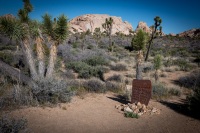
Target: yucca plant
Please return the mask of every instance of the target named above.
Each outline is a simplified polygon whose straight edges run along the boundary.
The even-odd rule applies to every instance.
[[[29,66],[31,74],[32,79],[36,80],[37,78],[37,73],[35,65],[35,63],[32,52],[32,49],[30,45],[30,36],[29,27],[27,23],[21,23],[21,20],[19,20],[13,17],[12,17],[5,16],[0,18],[0,33],[8,37],[13,40],[15,40],[20,43],[21,46],[24,54],[27,60],[27,62]]]
[[[53,43],[50,48],[50,52],[49,63],[47,68],[47,72],[46,77],[51,77],[53,73],[55,64],[57,57],[57,46],[65,40],[68,34],[68,32],[67,17],[64,15],[60,15],[62,16],[58,17],[58,20],[53,20],[51,16],[47,14],[45,14],[45,15],[41,17],[43,18],[42,25],[43,33],[47,35],[50,41],[53,41]]]
[[[145,48],[147,37],[145,33],[145,32],[140,29],[136,34],[134,38],[132,40],[131,44],[133,49],[137,51],[138,51],[138,53],[136,57],[137,64],[136,65],[136,79],[142,79],[142,71],[141,64],[143,60],[143,52]]]

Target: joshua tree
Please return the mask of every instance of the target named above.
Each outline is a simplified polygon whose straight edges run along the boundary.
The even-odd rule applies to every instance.
[[[155,39],[157,32],[158,27],[160,26],[159,30],[160,30],[160,35],[162,32],[162,26],[161,28],[160,24],[161,26],[162,20],[159,16],[156,16],[154,19],[155,22],[153,26],[151,26],[152,31],[151,38],[150,38],[148,47],[145,59],[146,62],[148,59],[148,58],[150,51],[153,40],[154,39]]]
[[[142,79],[142,70],[141,65],[143,58],[143,53],[146,43],[146,36],[145,32],[144,32],[140,29],[132,40],[131,44],[134,50],[138,51],[138,53],[136,57],[137,62],[136,67],[136,79]]]
[[[5,16],[0,18],[0,33],[8,37],[13,40],[16,40],[17,43],[21,45],[22,50],[25,57],[30,70],[31,78],[35,81],[36,81],[41,77],[45,77],[45,67],[44,58],[45,58],[43,45],[42,44],[43,39],[42,35],[42,31],[40,30],[41,26],[38,22],[30,20],[28,16],[28,15],[32,10],[33,8],[29,1],[30,0],[23,0],[24,4],[24,8],[19,10],[18,15],[19,19],[13,17]],[[56,22],[56,20],[52,21],[50,16],[49,15],[45,15],[44,17],[43,15],[43,23],[42,28],[44,33],[49,36],[49,40],[50,39],[55,43],[50,47],[50,52],[49,65],[48,65],[46,77],[50,77],[52,74],[54,69],[54,65],[56,60],[57,54],[57,47],[66,37],[68,32],[67,27],[67,18],[63,15],[60,16]],[[36,46],[37,58],[33,58],[33,51],[32,47],[33,43],[36,43]],[[38,59],[38,71],[37,71],[35,63],[36,59]]]
[[[105,30],[107,36],[109,36],[109,44],[111,48],[112,44],[111,36],[113,23],[113,20],[110,16],[109,20],[108,18],[106,18],[105,23],[102,24],[102,26]]]
[[[9,17],[1,17],[0,22],[0,33],[10,38],[10,39],[15,40],[21,45],[23,52],[25,56],[30,69],[31,77],[33,80],[37,80],[38,76],[35,65],[35,61],[33,57],[33,52],[30,44],[31,40],[31,28],[29,25],[30,23],[28,17],[28,13],[31,12],[32,8],[31,4],[30,4],[29,0],[24,0],[24,8],[19,10],[18,15],[19,16],[19,20],[15,18]]]
[[[162,63],[162,59],[160,55],[159,54],[154,57],[154,61],[155,75],[155,81],[157,82],[159,78],[158,73],[158,71],[161,67]]]
[[[57,46],[65,40],[68,34],[67,17],[63,15],[59,16],[57,21],[56,22],[54,18],[54,20],[53,21],[51,16],[47,14],[43,15],[45,16],[42,16],[43,19],[42,26],[44,34],[48,35],[49,38],[53,43],[50,48],[50,52],[49,63],[47,69],[46,77],[51,77],[54,71],[54,67],[57,57]]]
[[[101,32],[100,28],[95,28],[93,35],[93,36],[96,40],[97,47],[99,45],[99,41],[101,38]]]

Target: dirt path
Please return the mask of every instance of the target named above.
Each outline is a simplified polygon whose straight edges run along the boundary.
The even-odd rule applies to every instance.
[[[111,93],[106,94],[89,94],[83,99],[78,98],[74,97],[71,103],[67,104],[62,104],[58,107],[52,108],[47,108],[32,107],[30,108],[17,110],[11,113],[18,117],[23,116],[28,120],[28,126],[30,130],[35,133],[76,133],[107,132],[111,133],[116,132],[131,132],[142,133],[146,132],[151,133],[196,133],[200,132],[200,121],[198,120],[178,112],[181,111],[181,106],[173,101],[169,101],[164,104],[159,102],[150,101],[150,105],[162,110],[160,115],[144,115],[138,119],[126,118],[114,107],[116,104],[120,104],[120,100]],[[177,106],[180,110],[176,110]]]

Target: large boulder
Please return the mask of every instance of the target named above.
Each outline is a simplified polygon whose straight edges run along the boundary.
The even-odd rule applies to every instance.
[[[151,35],[152,31],[145,22],[141,21],[138,23],[138,25],[135,31],[137,32],[138,31],[141,29],[145,32],[148,33],[150,33]]]
[[[69,22],[70,27],[70,31],[73,33],[78,32],[84,32],[88,30],[88,29],[92,32],[94,32],[95,28],[100,28],[101,32],[105,31],[104,30],[102,26],[103,23],[105,23],[105,19],[111,17],[113,19],[113,23],[112,34],[115,34],[116,32],[120,32],[124,34],[128,35],[130,30],[132,31],[133,29],[131,24],[126,21],[123,22],[121,18],[122,17],[111,16],[104,14],[87,14],[85,15],[79,16],[73,19]]]

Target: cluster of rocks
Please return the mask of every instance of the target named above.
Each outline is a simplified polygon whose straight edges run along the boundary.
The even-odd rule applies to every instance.
[[[160,114],[160,109],[158,109],[149,105],[149,106],[144,105],[146,104],[142,104],[139,102],[137,102],[132,104],[128,103],[128,104],[115,105],[115,108],[119,110],[120,112],[123,111],[124,113],[127,112],[136,114],[140,116],[144,114],[150,114],[148,115],[156,114]]]

